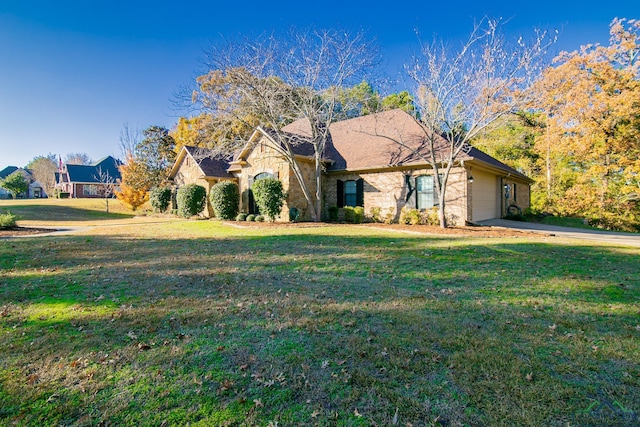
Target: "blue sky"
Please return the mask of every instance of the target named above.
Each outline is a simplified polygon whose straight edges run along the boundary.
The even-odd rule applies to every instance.
[[[0,170],[8,165],[23,166],[38,155],[86,152],[94,161],[108,155],[119,156],[119,135],[124,123],[142,129],[152,125],[171,127],[178,118],[170,99],[180,86],[192,82],[201,67],[202,51],[221,37],[283,30],[293,25],[297,27],[344,28],[364,30],[376,39],[390,75],[398,78],[401,64],[408,61],[417,47],[416,29],[426,39],[463,40],[475,21],[485,16],[509,19],[506,30],[514,35],[531,35],[534,28],[559,29],[560,37],[554,50],[574,50],[587,43],[607,43],[609,22],[615,17],[640,18],[639,1],[619,0],[588,5],[583,1],[531,2],[499,1],[395,2],[328,0],[319,2],[287,1],[145,1],[127,0],[59,1],[0,0]]]

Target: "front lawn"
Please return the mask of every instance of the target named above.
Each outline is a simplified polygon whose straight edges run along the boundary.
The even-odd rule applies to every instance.
[[[176,221],[95,229],[83,235],[0,240],[0,425],[319,425],[323,426],[590,425],[637,425],[640,419],[640,285],[638,277],[639,249],[538,238],[480,238],[411,235],[357,226],[237,228],[211,221]]]

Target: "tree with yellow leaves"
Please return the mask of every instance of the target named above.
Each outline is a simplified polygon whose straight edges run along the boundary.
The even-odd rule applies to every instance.
[[[547,69],[536,88],[539,104],[546,116],[546,128],[543,136],[537,143],[539,147],[546,147],[548,172],[545,177],[549,206],[562,214],[583,216],[603,227],[632,230],[640,229],[640,63],[638,59],[640,52],[640,21],[617,19],[611,23],[610,46],[592,45],[583,46],[579,52],[563,53],[555,60],[556,66]]]
[[[149,184],[148,179],[149,174],[146,165],[131,154],[129,154],[126,163],[120,166],[121,180],[119,184],[120,190],[116,192],[116,197],[134,211],[144,204],[148,199]]]

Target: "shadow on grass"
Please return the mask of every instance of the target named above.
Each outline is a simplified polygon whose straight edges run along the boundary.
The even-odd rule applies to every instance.
[[[122,219],[133,218],[136,214],[131,214],[107,212],[103,210],[84,209],[75,207],[50,205],[11,205],[0,208],[1,212],[8,211],[17,216],[19,220],[43,221],[81,221],[92,220],[115,219]]]
[[[299,235],[246,236],[200,239],[133,239],[128,236],[45,239],[0,243],[0,294],[3,356],[0,397],[5,418],[49,416],[54,424],[78,422],[91,406],[87,423],[131,422],[131,413],[142,414],[146,423],[216,421],[299,424],[340,419],[346,425],[391,424],[396,413],[402,421],[416,424],[525,425],[563,424],[578,418],[584,424],[624,425],[640,411],[633,403],[640,401],[638,345],[635,327],[640,290],[636,273],[638,251],[610,248],[492,240],[477,240],[308,234]],[[591,413],[593,390],[600,390],[602,402],[617,402],[627,412]]]

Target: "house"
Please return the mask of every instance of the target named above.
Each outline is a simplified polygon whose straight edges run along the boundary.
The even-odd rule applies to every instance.
[[[123,163],[111,156],[108,156],[90,165],[67,164],[62,166],[61,170],[55,173],[55,186],[61,193],[73,198],[100,198],[112,195],[121,177],[119,167]]]
[[[424,159],[429,153],[425,139],[428,132],[403,110],[393,110],[333,123],[329,129],[330,137],[323,157],[324,169],[321,180],[323,199],[323,217],[328,218],[328,207],[363,206],[367,215],[371,216],[373,209],[397,219],[403,207],[429,209],[437,205],[433,170]],[[517,212],[529,208],[531,179],[472,146],[459,155],[449,177],[446,195],[446,214],[451,225],[461,225],[504,216],[511,212]],[[300,219],[310,219],[306,200],[296,175],[301,176],[311,194],[315,193],[315,168],[313,147],[307,142],[311,128],[306,120],[299,120],[284,127],[281,131],[290,141],[299,168],[295,172],[282,154],[285,148],[279,145],[272,131],[258,128],[243,149],[230,163],[226,171],[236,178],[242,195],[240,210],[251,213],[254,208],[250,190],[253,182],[264,177],[273,177],[281,181],[288,196],[280,216],[282,220],[288,221],[290,209],[294,207],[300,212]],[[448,149],[442,140],[438,155]],[[408,149],[396,142],[401,141]]]
[[[9,166],[0,171],[0,180],[4,179],[16,171],[20,171],[28,182],[29,186],[27,193],[23,193],[17,197],[21,198],[46,198],[47,196],[41,184],[35,180],[31,170],[24,168],[19,168],[15,166]],[[0,187],[0,199],[12,198],[11,194],[3,188]]]
[[[176,188],[189,184],[197,184],[203,186],[209,195],[211,187],[221,180],[232,180],[237,182],[237,179],[227,171],[229,165],[226,160],[212,157],[209,150],[188,146],[184,146],[179,153],[169,174],[168,179],[169,184]],[[204,214],[208,217],[213,217],[213,210],[208,199]]]

